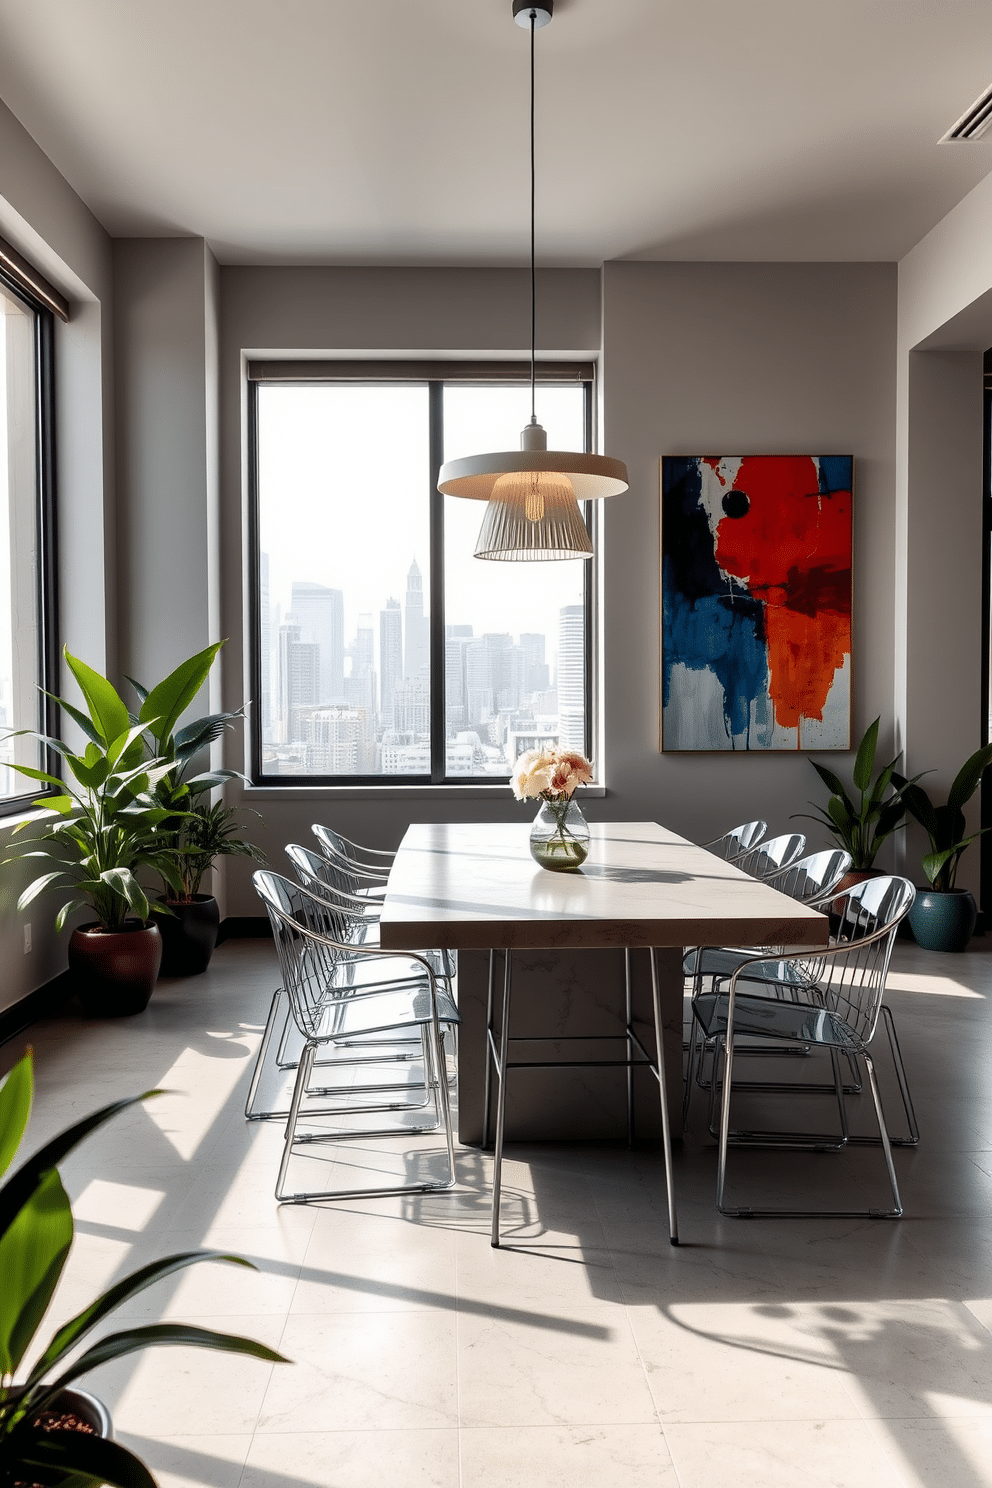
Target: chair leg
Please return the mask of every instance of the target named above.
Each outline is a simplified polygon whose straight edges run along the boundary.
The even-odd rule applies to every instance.
[[[886,1127],[872,1059],[868,1052],[863,1053],[875,1108],[882,1148],[892,1193],[894,1208],[889,1211],[879,1211],[876,1217],[901,1217],[903,1210],[899,1193],[890,1142]]]
[[[272,997],[268,1014],[254,1068],[245,1107],[245,1118],[250,1121],[267,1119],[267,1113],[255,1113],[254,1104],[266,1056],[272,1036],[276,1013],[281,998],[282,988],[278,986]]]
[[[300,1108],[316,1051],[316,1046],[308,1041],[301,1055],[284,1135],[284,1147],[275,1188],[275,1196],[278,1202],[286,1202],[285,1185],[293,1149]],[[298,1202],[297,1196],[293,1196],[291,1201]]]

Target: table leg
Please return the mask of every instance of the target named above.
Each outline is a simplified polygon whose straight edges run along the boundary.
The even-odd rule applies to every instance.
[[[665,1164],[670,1233],[670,1241],[673,1246],[679,1245],[671,1140],[671,1136],[666,1064],[668,1052],[665,1046],[665,1031],[663,1023],[656,950],[650,952],[651,960],[652,996],[657,1066],[658,1073],[663,1152]],[[679,1071],[681,1075],[681,1028],[680,1024],[679,1033]]]
[[[509,948],[505,951],[504,985],[501,1020],[497,1099],[496,1127],[493,1174],[491,1246],[498,1249],[500,1242],[501,1169],[504,1137],[506,1098],[508,1037],[510,1007],[512,954]],[[487,1046],[487,1069],[490,1061],[490,1051]]]
[[[490,949],[487,994],[484,1087],[483,1115],[481,1145],[484,1150],[489,1147],[489,1131],[490,1121],[492,1064],[491,1045],[493,1022],[495,966],[495,951]]]
[[[627,1138],[629,1147],[633,1147],[635,1136],[634,1107],[634,1079],[633,1062],[635,1058],[635,1046],[633,1040],[628,1036],[626,1045],[627,1049],[628,1068],[626,1072],[627,1086]],[[625,1026],[629,1029],[632,1023],[633,1011],[630,950],[626,947],[624,951],[625,971]]]

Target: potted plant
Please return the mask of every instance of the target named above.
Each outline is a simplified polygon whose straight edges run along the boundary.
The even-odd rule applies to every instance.
[[[96,1016],[123,1016],[143,1011],[151,997],[161,962],[161,939],[137,873],[146,868],[172,883],[179,884],[173,856],[162,830],[167,813],[156,798],[156,789],[176,770],[176,762],[147,754],[141,726],[134,726],[127,708],[109,681],[65,650],[64,658],[83,695],[85,711],[60,698],[54,699],[61,711],[78,725],[88,742],[79,755],[60,740],[24,730],[62,758],[69,775],[65,781],[35,767],[13,765],[21,773],[55,788],[58,793],[35,800],[50,826],[27,847],[15,847],[13,856],[47,859],[49,867],[22,892],[17,905],[21,911],[44,891],[59,891],[64,899],[55,919],[58,932],[75,910],[89,906],[95,918],[73,931],[67,952],[85,1008]],[[26,822],[16,832],[35,824]]]
[[[0,1483],[5,1487],[43,1482],[65,1488],[104,1484],[117,1488],[155,1488],[155,1481],[144,1463],[127,1448],[109,1439],[109,1416],[98,1400],[70,1387],[91,1368],[152,1345],[185,1344],[256,1357],[271,1362],[286,1362],[281,1354],[249,1339],[179,1323],[145,1325],[89,1340],[90,1332],[126,1301],[155,1282],[203,1259],[220,1260],[251,1267],[245,1259],[212,1251],[184,1252],[154,1261],[114,1285],[56,1331],[23,1379],[14,1382],[41,1324],[66,1263],[74,1235],[72,1209],[56,1166],[79,1141],[120,1111],[159,1092],[153,1091],[108,1105],[55,1137],[31,1157],[0,1188],[0,1463]],[[7,1171],[25,1133],[34,1084],[30,1049],[0,1085],[0,1175]]]
[[[218,802],[212,805],[198,803],[184,815],[175,843],[175,864],[182,887],[182,896],[170,895],[166,901],[170,913],[160,919],[163,948],[162,974],[177,976],[195,975],[206,970],[216,944],[219,926],[219,913],[216,898],[200,892],[201,880],[219,856],[241,856],[264,862],[265,854],[245,839],[238,824],[236,810]]]
[[[978,910],[970,891],[955,887],[957,868],[964,850],[987,828],[967,836],[963,808],[978,788],[984,771],[992,760],[992,743],[978,750],[967,759],[952,782],[945,805],[935,805],[928,793],[914,781],[903,782],[903,795],[908,812],[928,834],[930,851],[922,857],[922,865],[929,887],[919,889],[908,918],[914,936],[920,946],[931,950],[957,952],[964,950],[974,931]]]
[[[831,793],[826,808],[810,802],[816,814],[795,814],[826,827],[832,840],[851,855],[853,865],[837,886],[840,892],[882,871],[874,868],[874,860],[883,842],[904,824],[906,809],[905,792],[912,783],[895,773],[901,754],[876,774],[874,770],[880,719],[876,718],[866,731],[858,746],[852,773],[853,790],[849,791],[834,772],[814,760],[809,761]]]
[[[219,909],[214,896],[200,892],[202,878],[218,855],[239,855],[263,858],[259,851],[238,836],[235,811],[219,804],[209,807],[198,799],[227,779],[244,779],[241,773],[228,768],[192,773],[197,756],[243,715],[243,710],[206,715],[177,730],[178,718],[198,694],[224,641],[220,641],[184,661],[151,691],[129,677],[141,705],[134,722],[143,725],[148,756],[175,762],[175,770],[159,782],[155,793],[168,814],[162,829],[175,862],[177,877],[162,874],[161,912],[153,904],[163,941],[162,974],[177,977],[204,972],[215,948],[219,926]]]

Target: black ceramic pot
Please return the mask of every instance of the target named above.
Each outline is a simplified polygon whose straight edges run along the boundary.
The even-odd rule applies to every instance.
[[[91,1016],[103,1018],[129,1016],[144,1011],[151,997],[159,972],[162,955],[162,941],[156,924],[135,919],[127,921],[122,931],[107,931],[94,922],[73,930],[68,949],[69,967],[85,1010]]]
[[[977,918],[977,908],[972,894],[967,890],[959,889],[940,891],[928,887],[917,889],[916,898],[908,916],[911,929],[918,944],[925,949],[947,952],[964,952],[974,931]]]
[[[163,943],[163,956],[161,970],[162,976],[188,976],[202,973],[207,968],[216,945],[219,927],[219,907],[213,895],[194,895],[191,901],[163,901],[173,913],[158,916],[157,920]]]
[[[108,1440],[113,1440],[112,1419],[108,1410],[102,1401],[88,1392],[75,1388],[65,1388],[58,1393],[46,1410],[54,1417],[72,1415],[88,1425],[96,1435]],[[64,1480],[64,1474],[51,1469],[31,1467],[31,1481],[40,1485],[55,1485]],[[16,1397],[22,1393],[21,1387],[14,1386],[10,1394]]]

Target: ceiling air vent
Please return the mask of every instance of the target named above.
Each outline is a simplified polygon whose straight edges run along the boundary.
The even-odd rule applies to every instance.
[[[959,119],[948,132],[940,138],[939,143],[958,141],[972,141],[981,138],[992,126],[992,85],[990,85]]]

